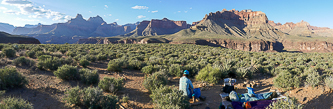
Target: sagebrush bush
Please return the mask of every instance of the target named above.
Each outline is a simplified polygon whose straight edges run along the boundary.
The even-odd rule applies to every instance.
[[[107,55],[103,54],[98,54],[96,57],[97,60],[99,61],[103,60],[107,60]]]
[[[60,59],[56,57],[46,58],[43,57],[42,59],[37,59],[40,61],[37,63],[37,67],[40,69],[49,70],[57,70],[59,66],[63,65],[62,64]],[[44,56],[46,55],[41,55]]]
[[[145,65],[144,64],[142,61],[136,60],[130,60],[129,64],[129,68],[130,67],[133,69],[137,69],[138,70],[143,69],[141,68]]]
[[[115,60],[111,60],[109,61],[107,70],[109,71],[122,72],[122,68],[121,67],[123,63],[117,59],[113,59]]]
[[[36,52],[34,51],[27,51],[26,54],[27,57],[34,58],[36,54]]]
[[[278,87],[279,88],[289,88],[296,87],[298,88],[300,84],[300,78],[299,80],[298,76],[291,74],[289,71],[285,70],[283,71],[278,75],[274,78],[273,82],[274,86]]]
[[[199,80],[207,82],[216,84],[216,82],[217,84],[219,80],[223,78],[226,74],[225,74],[226,72],[222,70],[221,69],[216,67],[214,68],[210,65],[212,64],[208,64],[208,65],[199,71],[198,75],[195,76],[196,79]]]
[[[189,108],[189,101],[188,97],[183,95],[183,92],[178,90],[179,89],[168,87],[170,86],[162,86],[152,91],[152,94],[149,96],[151,97],[155,107],[155,109],[185,109]]]
[[[85,108],[94,109],[115,109],[119,108],[119,105],[117,103],[118,101],[118,97],[116,96],[112,96],[110,95],[104,96],[102,90],[96,87],[89,87],[82,89],[81,90],[78,86],[66,91],[65,94],[66,94],[64,100],[68,106],[73,105],[80,106],[84,106]]]
[[[82,68],[84,69],[80,69],[79,71],[81,83],[82,81],[83,83],[88,85],[90,84],[94,84],[98,83],[99,79],[99,75],[97,71],[98,70],[93,70],[93,71],[88,69]]]
[[[3,98],[2,101],[0,97],[0,99],[1,103],[0,101],[0,109],[34,109],[33,104],[32,104],[26,100],[22,99],[23,98],[8,97],[7,98]]]
[[[150,65],[143,67],[141,70],[142,73],[147,74],[152,74],[155,70],[154,71],[154,66],[153,65]]]
[[[267,107],[265,108],[267,109],[301,109],[304,107],[300,104],[298,104],[296,99],[294,98],[287,97],[287,99],[282,99],[275,101],[277,102],[273,102]]]
[[[124,85],[124,79],[122,78],[118,78],[118,79],[111,77],[112,78],[108,77],[104,77],[103,80],[102,80],[98,83],[98,87],[102,89],[103,89],[103,91],[114,93],[122,89]]]
[[[153,89],[154,90],[159,87],[162,86],[166,85],[168,82],[168,77],[166,73],[162,71],[158,71],[160,72],[156,72],[152,74],[152,75],[148,77],[146,76],[144,81],[143,84],[144,87],[149,90],[150,93]]]
[[[79,74],[76,66],[66,65],[68,64],[64,65],[58,68],[57,70],[53,72],[54,75],[61,79],[66,80],[79,80]]]
[[[321,81],[321,77],[317,71],[316,71],[309,73],[306,79],[306,84],[311,86],[314,87],[318,85]]]
[[[4,89],[18,87],[22,86],[26,84],[27,84],[27,80],[25,78],[22,74],[18,73],[16,69],[11,67],[4,67],[6,68],[1,68],[0,71],[0,89]]]
[[[325,78],[325,82],[326,86],[332,89],[333,89],[333,76],[332,75]]]
[[[16,55],[16,51],[12,48],[5,48],[3,49],[2,50],[2,51],[5,55],[7,57],[15,57]]]
[[[86,59],[80,59],[79,64],[80,65],[85,68],[91,63]]]
[[[34,66],[35,62],[32,60],[26,58],[22,56],[23,57],[19,57],[15,59],[14,59],[12,63],[16,66],[24,66],[22,65],[30,66]]]
[[[174,76],[181,77],[183,74],[183,69],[181,65],[177,64],[172,64],[169,68],[169,73]]]

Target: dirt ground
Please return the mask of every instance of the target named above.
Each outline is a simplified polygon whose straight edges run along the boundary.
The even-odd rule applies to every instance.
[[[35,109],[60,109],[75,108],[73,107],[66,107],[62,99],[65,95],[64,92],[69,89],[76,86],[85,87],[91,87],[81,84],[76,81],[64,81],[56,78],[51,71],[42,71],[34,67],[26,67],[16,67],[19,72],[23,73],[24,76],[26,76],[29,83],[25,86],[21,88],[10,89],[6,91],[5,96],[9,96],[20,97],[25,99],[32,103]],[[142,108],[147,109],[151,109],[154,107],[148,92],[142,85],[144,78],[144,74],[137,70],[125,70],[121,73],[109,72],[106,70],[107,66],[107,61],[101,62],[91,63],[87,68],[93,69],[97,69],[100,74],[100,79],[106,77],[125,78],[125,85],[123,89],[117,93],[118,97],[120,98],[125,95],[129,96],[129,103],[121,103],[127,109],[138,109]],[[314,88],[310,87],[303,87],[295,89],[288,91],[284,91],[277,89],[279,91],[284,95],[288,95],[297,98],[300,103],[304,104],[304,109],[333,109],[333,95],[332,90],[322,85]],[[198,106],[193,106],[192,109],[203,109],[207,107],[214,109],[218,108],[222,100],[219,95],[223,86],[222,81],[214,85],[208,84],[204,87],[200,81],[195,81],[191,79],[193,83],[195,88],[201,87],[201,92],[203,96],[208,98],[204,101],[199,101],[204,103]],[[270,91],[272,89],[276,89],[273,85],[273,78],[261,77],[255,77],[258,78],[250,81],[257,81],[261,85],[258,87],[254,87],[255,93],[266,92]],[[234,85],[240,90],[237,90],[238,93],[247,93],[246,87],[241,84],[246,80],[237,80],[238,84]],[[170,79],[168,86],[174,85],[178,88],[179,77],[174,77]],[[11,60],[8,60],[7,66],[13,66],[9,65]],[[0,65],[1,68],[6,65]]]

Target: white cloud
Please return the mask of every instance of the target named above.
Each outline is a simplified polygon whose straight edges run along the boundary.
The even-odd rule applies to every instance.
[[[108,14],[108,16],[112,16],[112,14]]]
[[[41,21],[37,19],[25,19],[17,17],[17,18],[14,19],[16,20],[30,22],[32,22]]]
[[[192,8],[193,7],[189,8],[192,9]]]
[[[2,2],[0,3],[7,5],[22,5],[31,4],[33,3],[27,0],[2,0]]]
[[[15,11],[11,10],[10,12],[9,10],[5,13],[15,14],[19,14],[28,15],[28,17],[33,18],[41,18],[45,17],[48,18],[52,18],[52,20],[65,20],[65,21],[70,19],[70,16],[66,15],[62,13],[43,8],[44,7],[46,6],[44,4],[43,7],[39,6],[35,6],[33,5],[35,4],[28,0],[4,0],[0,3],[3,4],[17,7],[21,11]]]
[[[179,14],[181,11],[178,11]]]
[[[144,18],[147,16],[140,15],[136,17],[139,19]]]
[[[184,11],[186,13],[189,11]]]
[[[136,6],[130,8],[135,9],[148,9],[150,7],[144,6],[140,6],[136,5]]]
[[[115,21],[119,21],[119,19],[115,19]]]
[[[107,7],[109,6],[105,5],[106,8],[109,8]]]
[[[156,11],[152,11],[150,12],[155,13],[159,11],[157,10]]]
[[[92,13],[92,11],[87,11],[90,13]]]
[[[6,10],[8,9],[4,7],[0,7],[0,10]]]
[[[12,14],[14,14],[19,15],[20,13],[20,12],[12,10],[4,10],[3,13]]]

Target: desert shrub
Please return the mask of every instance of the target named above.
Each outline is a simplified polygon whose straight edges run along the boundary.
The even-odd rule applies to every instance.
[[[279,75],[276,75],[278,76],[274,78],[273,82],[274,86],[278,87],[279,88],[286,88],[299,87],[300,83],[300,81],[298,77],[299,76],[296,76],[292,74],[288,71],[287,70],[283,70]]]
[[[0,109],[34,109],[33,104],[32,104],[26,100],[25,100],[21,98],[8,97],[3,99],[2,99],[0,103]]]
[[[183,92],[178,90],[179,89],[172,88],[168,86],[162,86],[152,91],[152,94],[149,96],[152,98],[154,105],[156,109],[185,109],[189,108],[189,98],[188,100],[187,96],[183,96]]]
[[[122,99],[120,101],[124,103],[128,103],[129,99],[129,96],[127,95],[123,95]]]
[[[183,74],[183,70],[181,65],[177,64],[172,64],[169,68],[169,73],[174,76],[181,77]]]
[[[312,71],[314,72],[310,72],[307,77],[306,80],[306,84],[309,85],[313,87],[317,86],[321,81],[321,77],[317,71]]]
[[[130,67],[134,69],[140,70],[144,65],[145,64],[141,61],[137,60],[130,60],[129,64],[129,68]]]
[[[79,71],[81,83],[82,82],[85,84],[94,84],[98,83],[99,79],[99,75],[97,71],[98,70],[93,70],[93,71],[88,69],[82,68],[84,69],[80,69]]]
[[[277,100],[277,101],[270,104],[266,109],[302,109],[303,107],[302,105],[298,104],[296,99],[294,98],[287,97],[287,99],[283,99]]]
[[[40,61],[41,61],[45,60],[49,58],[52,58],[52,56],[48,55],[41,55],[36,58]]]
[[[2,50],[2,51],[5,55],[7,57],[15,57],[16,55],[16,51],[12,48],[5,48],[3,49]]]
[[[59,51],[63,54],[67,52],[67,49],[60,49]]]
[[[99,61],[103,60],[107,60],[107,55],[103,54],[98,54],[96,57],[97,60]]]
[[[83,106],[90,109],[116,109],[120,106],[116,103],[118,102],[117,96],[112,96],[110,95],[104,96],[102,90],[98,88],[94,87],[93,88],[89,87],[82,89],[81,89],[77,86],[65,92],[66,96],[65,95],[64,101],[69,105]]]
[[[47,69],[52,70],[57,70],[59,66],[63,65],[62,64],[60,59],[56,57],[48,57],[49,55],[43,55],[38,57],[39,62],[37,63],[37,67],[40,69],[49,70]],[[45,57],[43,56],[47,56]]]
[[[332,75],[325,78],[325,82],[326,86],[332,89],[333,89],[333,76]]]
[[[85,68],[90,64],[88,60],[86,59],[80,59],[79,64],[80,65]]]
[[[208,65],[199,71],[198,76],[197,74],[195,78],[198,80],[205,81],[211,83],[218,83],[219,80],[225,76],[225,71],[221,70],[221,69],[216,67],[214,68],[210,65],[212,64],[208,64]]]
[[[26,54],[27,57],[34,58],[36,54],[36,52],[34,51],[27,51]]]
[[[6,89],[8,88],[19,87],[24,85],[28,82],[27,81],[23,75],[19,73],[18,73],[16,69],[11,67],[4,67],[6,68],[1,68],[0,71],[0,89]]]
[[[15,59],[14,59],[12,63],[17,66],[21,66],[24,65],[28,66],[32,66],[36,63],[34,61],[26,58],[22,56],[23,57],[19,57]]]
[[[66,54],[66,56],[75,57],[76,55],[77,54],[72,51],[68,51]]]
[[[53,74],[59,78],[65,80],[77,80],[79,79],[79,75],[77,69],[78,68],[70,65],[65,64],[67,65],[64,65],[58,68],[57,71],[54,71]]]
[[[142,73],[147,74],[152,74],[154,71],[154,66],[153,65],[149,65],[147,66],[146,66],[141,69]]]
[[[122,78],[118,78],[118,79],[111,77],[112,78],[108,77],[104,77],[103,80],[102,80],[98,83],[98,87],[102,89],[103,89],[103,91],[114,93],[122,89],[124,85],[124,79]]]
[[[256,72],[255,68],[250,66],[251,67],[242,67],[237,69],[236,71],[236,75],[240,78],[252,78],[252,75]]]
[[[152,74],[152,75],[148,77],[146,75],[144,82],[143,81],[143,86],[151,92],[153,90],[154,90],[159,87],[162,86],[166,85],[168,81],[168,77],[166,73],[162,71],[158,71],[160,72],[156,72]]]
[[[115,60],[111,60],[109,61],[107,70],[109,71],[122,72],[122,67],[121,69],[122,63],[122,62],[117,59],[113,59]]]

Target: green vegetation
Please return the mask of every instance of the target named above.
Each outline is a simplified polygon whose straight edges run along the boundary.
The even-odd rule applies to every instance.
[[[61,79],[66,80],[79,80],[79,75],[77,69],[78,68],[70,65],[65,64],[67,65],[64,65],[58,68],[58,70],[53,72],[55,76],[56,76]]]
[[[158,71],[160,72],[156,72],[152,74],[152,75],[148,77],[146,76],[144,81],[143,84],[144,87],[149,90],[150,93],[152,91],[159,87],[164,86],[168,83],[168,77],[164,71]]]
[[[111,78],[107,77],[104,77],[103,80],[102,80],[98,83],[98,87],[102,89],[103,89],[103,91],[114,93],[122,89],[124,85],[124,79],[122,78],[116,79],[112,77]]]
[[[153,90],[151,95],[149,96],[152,98],[155,108],[156,109],[185,109],[189,108],[189,98],[188,100],[187,96],[184,96],[182,91],[177,90],[179,89],[168,87],[170,86],[162,86],[158,88]]]
[[[101,89],[93,87],[94,88],[88,87],[83,89],[79,89],[81,88],[77,86],[65,92],[66,96],[64,99],[68,106],[69,105],[83,106],[90,109],[115,109],[119,107],[120,106],[116,103],[118,102],[117,96],[113,96],[109,95],[105,96],[104,97],[103,92]]]
[[[209,64],[201,70],[199,72],[197,76],[196,77],[197,80],[200,80],[205,81],[211,83],[216,83],[214,84],[218,83],[219,80],[225,77],[227,76],[225,75],[227,75],[225,70],[220,68],[221,67],[219,67],[214,66],[213,68],[211,64]]]
[[[10,47],[6,48],[2,49],[2,50],[6,57],[15,57],[16,56],[16,52],[14,48],[11,48]]]
[[[270,104],[266,109],[302,109],[303,107],[302,105],[297,103],[297,99],[293,98],[287,97],[287,99],[281,99],[277,101]]]
[[[6,98],[0,99],[0,109],[34,109],[33,105],[26,100],[25,100],[21,98],[8,97]]]
[[[38,59],[36,63],[39,69],[55,71],[63,65],[79,66],[86,67],[90,64],[109,62],[107,70],[114,72],[121,72],[124,70],[141,70],[146,76],[146,84],[153,80],[151,76],[158,76],[153,72],[158,72],[162,70],[167,76],[181,76],[184,69],[190,71],[190,78],[195,77],[197,80],[212,83],[216,83],[220,80],[226,77],[245,78],[251,78],[257,75],[268,76],[274,76],[274,85],[280,88],[284,88],[288,89],[305,85],[316,87],[321,83],[329,84],[325,75],[331,75],[333,66],[333,53],[292,53],[284,52],[280,53],[262,52],[256,52],[240,51],[215,47],[185,44],[97,44],[65,44],[61,45],[49,44],[18,44],[16,48],[13,44],[1,44],[1,58],[11,57],[5,52],[27,51],[25,56]],[[96,82],[96,73],[81,73],[78,72],[68,78],[79,80],[86,84],[92,84]],[[22,56],[14,59],[13,64],[20,65],[26,63]],[[150,40],[163,40],[156,37],[150,37]],[[206,38],[214,37],[209,35]],[[182,36],[176,40],[181,40]],[[91,72],[83,70],[82,72]],[[191,33],[191,31],[182,31],[187,32]],[[197,37],[190,37],[194,39]],[[86,78],[91,76],[93,78]]]
[[[25,78],[22,74],[18,73],[16,69],[11,67],[5,67],[0,69],[0,89],[4,89],[18,87],[22,86],[26,84],[27,84],[27,80]]]
[[[325,78],[325,82],[326,86],[332,89],[333,89],[333,76],[332,75]]]
[[[22,65],[29,66],[34,66],[35,62],[32,60],[28,59],[24,57],[19,57],[15,59],[14,59],[12,63],[16,66],[24,66]]]
[[[97,71],[98,70],[91,70],[83,68],[84,69],[80,69],[79,71],[81,82],[88,85],[90,84],[94,84],[98,83],[99,79],[99,75]]]

